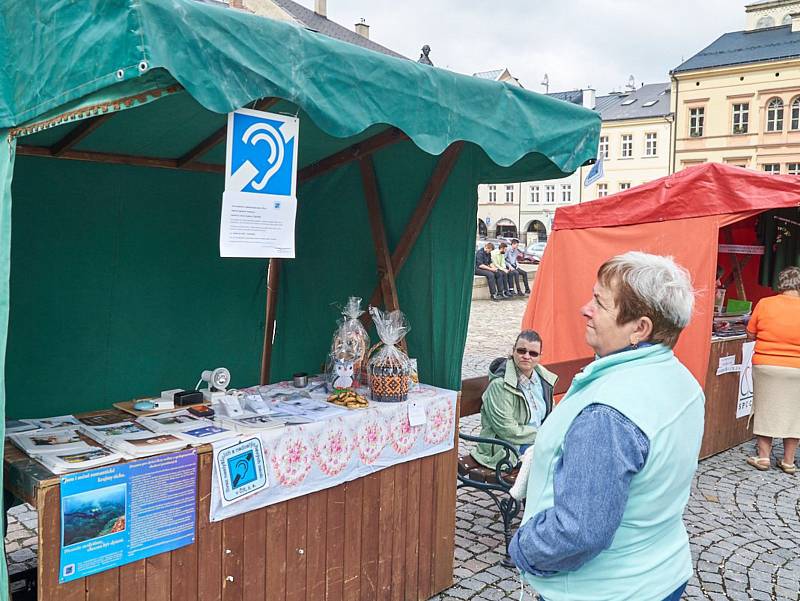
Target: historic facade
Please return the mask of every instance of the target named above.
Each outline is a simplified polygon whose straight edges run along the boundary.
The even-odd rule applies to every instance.
[[[713,161],[762,170],[770,173],[800,174],[800,14],[800,0],[768,0],[746,6],[746,30],[725,34],[672,71],[672,106],[676,116],[672,145],[672,170],[677,171],[694,164]]]

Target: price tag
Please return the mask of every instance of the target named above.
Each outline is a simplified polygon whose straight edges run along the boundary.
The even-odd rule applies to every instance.
[[[426,417],[424,405],[418,401],[410,400],[408,403],[408,414],[410,425],[413,427],[422,425],[426,423]]]

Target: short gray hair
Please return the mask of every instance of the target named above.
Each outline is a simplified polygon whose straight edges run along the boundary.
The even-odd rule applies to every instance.
[[[674,346],[681,332],[690,322],[694,306],[695,294],[688,271],[676,263],[672,257],[657,255],[636,251],[612,257],[599,268],[597,276],[600,283],[614,291],[615,302],[619,310],[617,321],[620,325],[645,316],[652,321],[654,330],[649,341]]]
[[[782,293],[788,291],[800,291],[800,268],[793,266],[783,268],[779,274],[777,280],[777,291]]]

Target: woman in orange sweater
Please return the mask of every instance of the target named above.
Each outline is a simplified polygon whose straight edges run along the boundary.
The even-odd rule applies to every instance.
[[[797,471],[795,464],[795,455],[800,437],[800,267],[788,267],[781,271],[778,277],[778,295],[764,298],[757,303],[747,328],[749,337],[756,340],[753,364],[754,400],[753,405],[754,433],[757,437],[758,456],[748,458],[747,463],[760,470],[769,470],[773,438],[782,438],[784,445],[783,459],[777,463],[777,467],[786,473],[793,474]]]

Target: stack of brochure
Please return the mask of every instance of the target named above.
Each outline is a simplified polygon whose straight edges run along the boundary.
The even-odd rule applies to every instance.
[[[140,416],[136,421],[140,424],[155,432],[165,434],[171,434],[196,446],[236,436],[237,434],[234,430],[224,427],[220,424],[215,424],[210,421],[193,415],[185,410],[153,416]]]
[[[219,416],[215,417],[215,422],[222,427],[230,429],[240,433],[256,433],[282,427],[286,424],[285,420],[271,414],[265,415],[261,415],[253,413],[244,413],[243,415],[236,417]]]
[[[79,426],[82,424],[73,415],[65,415],[51,418],[8,420],[5,423],[5,434],[7,438],[11,434],[32,431],[42,429],[56,429],[73,426]]]
[[[35,458],[52,472],[56,474],[60,474],[88,469],[117,462],[123,458],[120,454],[104,448],[96,447],[89,447],[89,450],[63,454],[59,453],[49,454],[37,457]]]
[[[62,428],[48,429],[41,429],[31,432],[16,433],[9,435],[9,439],[17,446],[30,456],[38,461],[54,473],[58,474],[82,470],[116,462],[122,459],[121,455],[112,451],[87,444],[79,435],[80,430],[76,425]]]
[[[82,429],[85,434],[102,445],[121,454],[127,458],[135,458],[178,450],[186,446],[187,442],[171,434],[163,433],[155,433],[134,422],[125,421],[101,426],[84,426]]]
[[[8,438],[14,444],[31,457],[37,458],[46,454],[58,454],[84,452],[93,449],[79,435],[77,426],[60,428],[42,429],[31,432],[25,432],[10,434]]]

